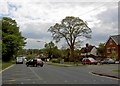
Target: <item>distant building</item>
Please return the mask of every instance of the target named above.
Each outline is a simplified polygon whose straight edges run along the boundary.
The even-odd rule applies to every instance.
[[[81,47],[80,53],[81,51],[81,56],[84,57],[91,57],[89,56],[96,57],[97,55],[97,48],[94,46],[87,44],[87,46],[82,48]]]
[[[120,35],[113,35],[112,37],[111,35],[105,44],[105,55],[106,57],[110,57],[113,58],[113,56],[114,56],[116,60],[120,60]]]

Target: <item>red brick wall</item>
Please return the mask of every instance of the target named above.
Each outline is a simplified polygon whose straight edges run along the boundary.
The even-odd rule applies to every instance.
[[[120,50],[117,50],[120,49],[120,48],[119,49],[116,43],[112,40],[112,44],[110,44],[110,40],[113,38],[108,38],[110,39],[106,42],[105,47],[105,56],[107,57],[111,57],[112,51],[111,50],[114,46],[116,48],[116,52],[117,56],[116,59],[118,59],[118,53],[120,56]],[[107,52],[107,48],[110,48],[110,53]]]
[[[118,47],[118,58],[120,61],[120,44]]]

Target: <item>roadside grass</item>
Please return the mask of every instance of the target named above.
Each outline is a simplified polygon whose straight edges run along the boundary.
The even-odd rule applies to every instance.
[[[113,70],[113,72],[120,72],[120,70]]]
[[[2,69],[2,62],[0,60],[0,72]]]
[[[64,64],[56,63],[51,63],[47,65],[50,65],[63,67],[74,67],[85,66],[83,64],[79,64],[77,65],[73,63],[75,62],[64,62]]]
[[[14,62],[16,61],[12,61],[8,62],[2,62],[0,63],[1,67],[2,70],[16,63]]]

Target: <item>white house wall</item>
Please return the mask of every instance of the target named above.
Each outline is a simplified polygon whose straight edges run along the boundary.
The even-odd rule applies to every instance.
[[[97,56],[97,51],[96,47],[93,47],[92,51],[91,49],[91,54]]]

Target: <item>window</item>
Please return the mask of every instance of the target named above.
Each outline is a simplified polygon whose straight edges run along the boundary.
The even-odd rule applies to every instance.
[[[112,47],[112,52],[116,52],[116,48],[114,47]]]
[[[110,53],[110,50],[112,49],[108,48],[107,49],[107,53]]]

